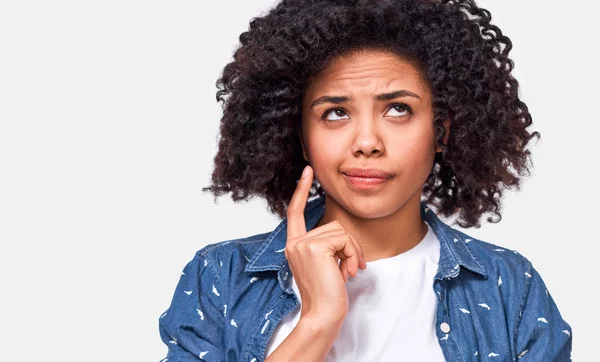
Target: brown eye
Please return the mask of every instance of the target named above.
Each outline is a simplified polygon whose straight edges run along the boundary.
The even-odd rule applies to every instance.
[[[346,112],[342,109],[340,108],[332,108],[325,111],[321,118],[324,120],[329,121],[336,121],[340,119],[345,119]],[[334,115],[334,119],[329,116]],[[336,117],[341,117],[339,118],[335,118]]]
[[[394,103],[390,108],[388,112],[392,111],[392,114],[387,114],[390,116],[398,117],[407,115],[412,113],[411,109],[408,105],[400,103]]]

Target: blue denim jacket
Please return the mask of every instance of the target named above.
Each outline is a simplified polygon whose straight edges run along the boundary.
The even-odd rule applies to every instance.
[[[433,229],[441,243],[439,267],[432,283],[432,292],[438,296],[436,316],[438,340],[447,361],[569,361],[572,347],[572,328],[562,317],[543,280],[527,258],[515,251],[474,238],[445,224],[422,201],[421,216]],[[194,361],[260,362],[264,360],[267,344],[277,325],[288,314],[300,304],[291,286],[290,270],[285,254],[287,218],[272,231],[248,237],[210,244],[199,250],[185,267],[176,288],[169,308],[158,318],[160,337],[168,347],[168,355],[163,361],[175,362]],[[307,230],[313,229],[324,213],[324,198],[318,197],[307,202],[305,216]]]

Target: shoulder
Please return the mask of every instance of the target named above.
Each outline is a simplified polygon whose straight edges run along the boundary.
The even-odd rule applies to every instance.
[[[480,239],[456,229],[454,229],[456,234],[465,244],[470,254],[484,269],[489,277],[495,275],[499,275],[503,273],[508,273],[527,277],[531,273],[533,266],[531,262],[527,257],[516,250],[508,248],[504,246]]]
[[[205,267],[210,265],[215,274],[215,278],[218,279],[223,275],[219,272],[225,265],[229,266],[233,263],[240,265],[240,261],[243,265],[248,262],[253,255],[263,246],[265,241],[272,231],[260,233],[244,237],[222,240],[214,242],[210,242],[196,252],[195,257],[204,260]]]
[[[507,326],[508,336],[514,344],[514,355],[522,356],[527,354],[531,360],[542,361],[568,360],[572,342],[572,328],[563,318],[544,280],[532,263],[530,259],[515,250],[479,239],[454,229],[456,237],[464,242],[469,252],[485,270],[488,279],[474,278],[469,274],[462,278],[467,283],[462,283],[461,298],[468,289],[467,296],[472,297],[472,303],[484,306],[489,311],[502,310],[504,315],[493,314],[496,324],[492,329],[497,327],[499,319]],[[482,300],[486,300],[486,304],[480,304]]]
[[[232,252],[241,252],[250,253],[259,249],[262,244],[273,231],[266,232],[244,237],[229,239],[213,242],[206,245],[197,251],[196,254],[200,256],[214,258],[214,257],[228,255]]]
[[[554,313],[557,309],[547,288],[546,283],[530,259],[516,250],[487,241],[479,239],[455,229],[456,235],[464,241],[471,255],[483,268],[488,276],[486,282],[471,286],[476,290],[483,291],[488,295],[498,295],[509,310],[518,311],[516,320],[520,320],[521,315],[526,308],[537,309],[542,313],[544,308]]]
[[[454,229],[455,236],[466,246],[469,256],[473,258],[485,273],[485,282],[478,278],[472,278],[472,274],[463,275],[460,279],[464,281],[469,280],[463,287],[468,289],[472,288],[473,293],[479,295],[483,293],[490,296],[494,295],[501,299],[506,308],[513,310],[521,310],[528,294],[534,284],[543,284],[543,280],[528,257],[515,250],[508,247],[475,237],[459,230]]]
[[[525,306],[527,300],[531,301],[535,299],[541,301],[546,298],[547,294],[544,282],[529,258],[515,250],[484,240],[479,239],[454,228],[456,237],[462,240],[466,246],[469,253],[477,262],[485,272],[486,276],[485,280],[478,278],[472,278],[471,274],[464,275],[460,280],[469,282],[461,284],[464,289],[469,289],[475,296],[491,298],[496,297],[498,304],[502,304],[506,312],[512,315],[512,322],[518,321]],[[544,293],[531,293],[531,290],[544,290]]]

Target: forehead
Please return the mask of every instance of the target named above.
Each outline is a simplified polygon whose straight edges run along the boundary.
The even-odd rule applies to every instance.
[[[317,92],[325,92],[344,89],[348,91],[356,87],[364,87],[377,89],[389,87],[403,86],[415,92],[423,93],[427,91],[428,86],[423,76],[413,62],[392,52],[380,50],[361,50],[338,56],[332,59],[322,71],[310,78],[307,95]]]

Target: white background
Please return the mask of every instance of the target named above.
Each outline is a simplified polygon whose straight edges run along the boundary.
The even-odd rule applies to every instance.
[[[31,1],[22,0],[0,2],[0,312],[0,358],[4,361],[159,361],[167,352],[158,335],[158,317],[167,309],[183,267],[201,247],[209,243],[270,231],[280,222],[259,198],[235,205],[226,195],[215,204],[211,195],[200,190],[208,184],[216,145],[221,109],[215,98],[215,82],[237,45],[239,34],[247,29],[250,18],[269,8],[275,1]],[[564,318],[574,327],[573,360],[590,360],[596,352],[597,303],[598,211],[597,175],[598,103],[597,39],[596,18],[584,0],[574,0],[568,3],[514,0],[490,0],[477,2],[492,12],[492,19],[513,41],[514,74],[521,84],[521,93],[534,118],[533,128],[543,135],[539,143],[532,142],[534,172],[519,192],[506,192],[502,221],[498,224],[484,223],[482,228],[465,230],[471,235],[516,250],[530,259],[543,277]]]

